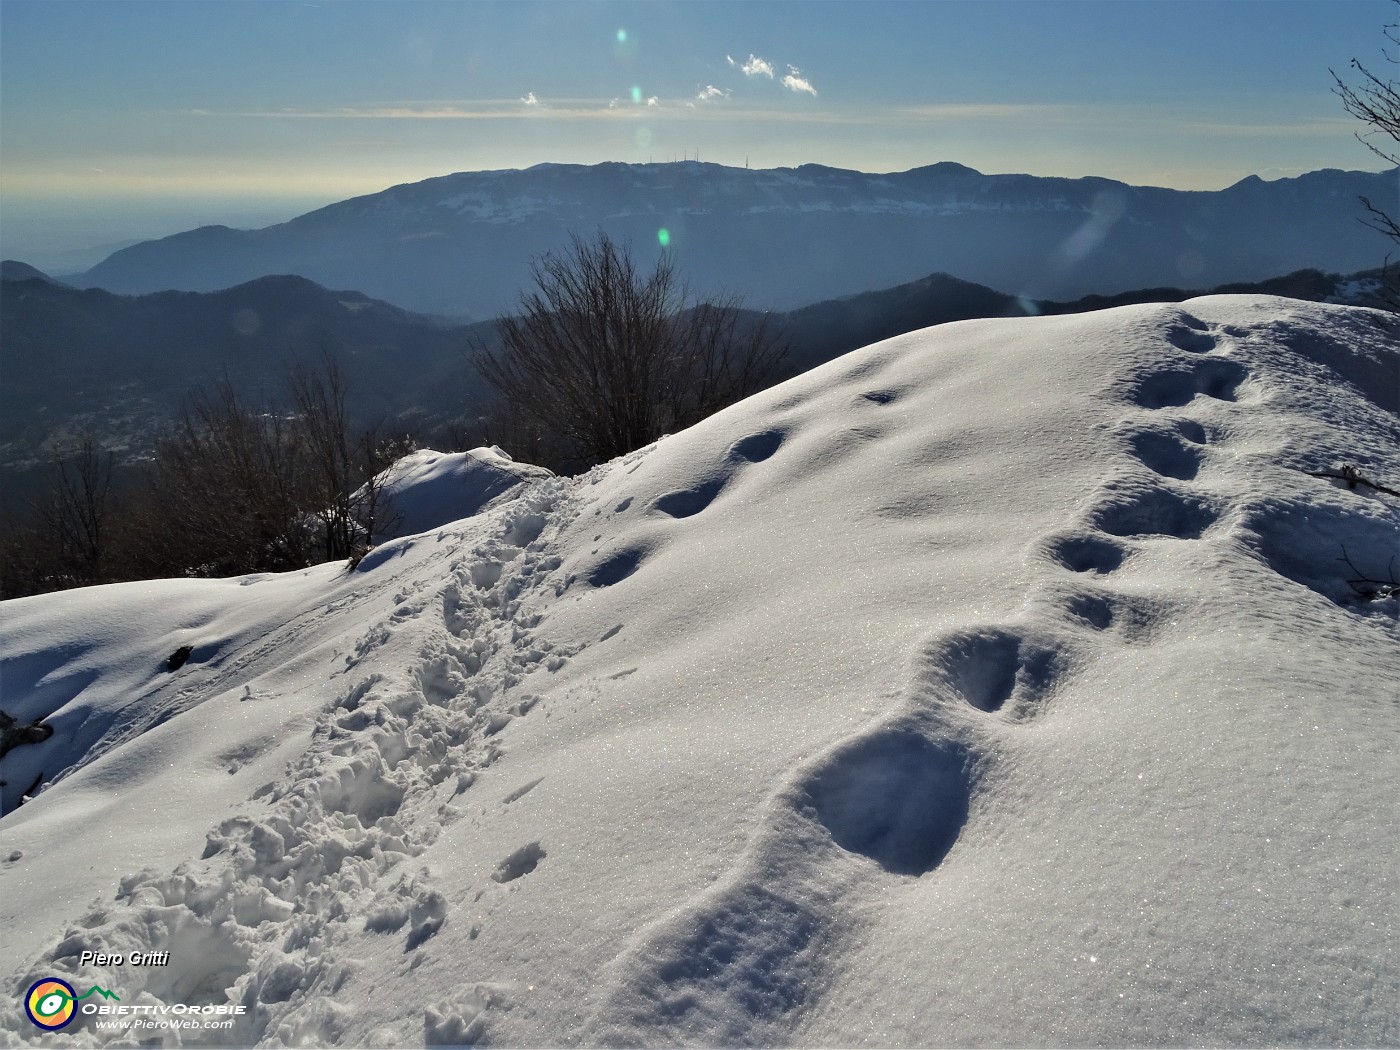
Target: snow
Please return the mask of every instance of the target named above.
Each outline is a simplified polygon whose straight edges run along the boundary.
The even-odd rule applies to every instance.
[[[445,454],[430,450],[419,450],[399,460],[380,481],[382,495],[393,519],[390,536],[399,537],[428,531],[451,522],[476,515],[499,498],[508,497],[527,483],[550,476],[550,472],[532,465],[516,463],[497,445],[459,453]]]
[[[212,1045],[678,1044],[919,1045],[1393,1045],[1399,1040],[1398,602],[1358,597],[1343,558],[1382,578],[1400,543],[1400,500],[1314,476],[1345,462],[1382,484],[1400,477],[1400,327],[1377,311],[1230,295],[1072,316],[969,321],[902,336],[844,357],[577,479],[556,478],[487,449],[453,457],[422,451],[395,469],[404,530],[359,564],[226,581],[159,581],[21,599],[0,605],[3,709],[56,731],[1,758],[0,913],[13,996],[0,1000],[0,1042],[93,1045],[120,1038]],[[99,1030],[90,1016],[47,1038],[23,1016],[23,991],[47,975],[115,990],[124,1005],[241,1004],[233,1032]],[[80,965],[80,952],[171,951],[170,967]],[[16,794],[41,774],[46,786],[18,809]],[[194,651],[179,671],[164,662],[182,644]]]
[[[436,202],[435,207],[477,220],[498,223],[518,223],[531,216],[566,208],[566,202],[556,197],[548,198],[522,194],[502,199],[493,196],[485,190],[473,190],[456,194]],[[498,178],[501,173],[494,173]]]

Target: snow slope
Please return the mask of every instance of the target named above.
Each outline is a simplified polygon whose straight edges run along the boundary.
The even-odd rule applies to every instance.
[[[547,477],[551,472],[539,467],[514,462],[498,445],[459,453],[444,454],[425,449],[417,451],[397,461],[381,480],[381,496],[393,521],[387,531],[395,538],[431,530],[444,524],[480,513],[499,497],[511,494],[523,483]]]
[[[1400,478],[1400,325],[1377,312],[1263,297],[1212,297],[1063,317],[960,322],[900,337],[844,357],[576,480],[536,476],[475,514],[382,545],[351,574],[334,565],[281,576],[121,585],[0,604],[3,709],[57,731],[0,759],[4,779],[47,778],[36,798],[0,818],[0,909],[11,996],[0,998],[0,1041],[90,1046],[118,1036],[87,1019],[47,1037],[24,1018],[22,993],[47,974],[114,989],[125,1004],[234,1003],[247,1007],[232,1033],[142,1032],[138,1038],[211,1044],[1390,1045],[1400,1042],[1398,601],[1360,598],[1348,578],[1385,575],[1400,543],[1400,500],[1312,475],[1346,462],[1382,483]],[[80,966],[81,951],[170,950],[170,967]],[[163,661],[182,644],[194,652],[177,672]]]

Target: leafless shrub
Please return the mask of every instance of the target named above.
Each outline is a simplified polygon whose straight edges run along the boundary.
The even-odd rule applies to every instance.
[[[248,407],[227,380],[194,396],[177,424],[159,441],[143,496],[149,534],[161,537],[161,545],[147,548],[144,559],[152,574],[218,576],[260,571],[278,571],[308,565],[313,540],[304,522],[306,479],[306,438],[287,413]]]
[[[499,349],[476,346],[478,370],[501,398],[504,412],[539,430],[543,445],[557,447],[560,458],[573,466],[587,466],[644,446],[662,435],[688,426],[762,388],[775,373],[784,351],[762,322],[748,323],[734,297],[715,303],[691,303],[670,255],[662,255],[650,273],[640,271],[628,249],[601,233],[592,242],[573,236],[568,251],[537,258],[532,269],[536,290],[522,296],[519,314],[498,320]]]
[[[1329,69],[1335,82],[1334,93],[1338,95],[1346,112],[1366,124],[1370,129],[1356,134],[1357,139],[1376,155],[1391,165],[1400,165],[1400,92],[1394,79],[1377,74],[1354,58],[1350,65],[1359,78],[1353,85]],[[1362,196],[1360,200],[1369,216],[1361,221],[1400,245],[1400,217]],[[1383,35],[1391,47],[1381,49],[1386,61],[1393,68],[1400,60],[1400,22],[1383,27]],[[1400,280],[1387,257],[1383,273],[1390,308],[1400,310]]]
[[[412,450],[412,442],[404,438],[387,439],[374,427],[355,433],[346,408],[346,384],[342,373],[329,355],[315,371],[298,366],[291,373],[289,383],[304,460],[303,503],[319,524],[324,543],[324,561],[350,558],[353,551],[373,543],[392,522],[392,514],[384,499],[378,476],[400,456]]]

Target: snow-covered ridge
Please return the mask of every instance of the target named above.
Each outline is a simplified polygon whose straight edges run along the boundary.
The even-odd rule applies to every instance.
[[[551,476],[549,471],[529,464],[517,463],[498,446],[445,455],[425,448],[401,459],[379,479],[382,496],[393,519],[390,536],[397,537],[422,533],[457,520],[477,515],[499,500],[517,492],[522,485]]]
[[[849,214],[950,216],[979,211],[1034,212],[1092,211],[1095,194],[1131,188],[1108,180],[1040,180],[1046,187],[1027,194],[1026,176],[990,177],[954,164],[882,176],[812,165],[801,169],[748,170],[688,162],[675,165],[601,165],[596,169],[567,165],[539,165],[517,175],[517,182],[529,182],[533,189],[502,195],[498,184],[503,173],[466,172],[403,186],[322,209],[318,217],[361,209],[393,222],[434,222],[443,213],[493,224],[518,223],[539,215],[568,215],[587,208],[609,193],[616,199],[607,211],[611,219],[666,213],[699,215],[738,212],[762,214],[827,212]],[[616,194],[616,183],[629,175],[632,193]],[[1070,203],[1066,191],[1081,199]]]
[[[7,712],[16,668],[28,668],[22,710],[59,731],[0,760],[45,766],[88,719],[118,710],[106,749],[0,820],[0,913],[19,993],[46,973],[115,989],[125,1003],[234,1003],[248,1008],[227,1043],[405,1046],[426,1044],[1394,1044],[1398,992],[1395,684],[1400,678],[1396,599],[1368,600],[1349,583],[1355,569],[1381,575],[1400,535],[1400,502],[1323,476],[1341,462],[1380,482],[1400,478],[1397,321],[1377,312],[1259,297],[1215,297],[1077,316],[960,322],[867,347],[576,480],[532,476],[472,517],[396,539],[350,574],[337,565],[279,577],[123,585],[4,603],[0,629]],[[171,968],[80,966],[81,951],[171,950]],[[14,998],[0,1006],[0,1040],[38,1041]],[[83,1021],[63,1041],[89,1046],[114,1037]],[[192,662],[173,672],[160,663],[179,644],[194,644]],[[405,471],[451,482],[429,454]]]

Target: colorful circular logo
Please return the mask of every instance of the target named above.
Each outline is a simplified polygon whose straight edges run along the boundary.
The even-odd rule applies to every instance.
[[[37,1026],[43,1029],[53,1031],[61,1029],[72,1021],[76,1012],[75,1002],[76,994],[72,986],[62,980],[54,978],[44,978],[33,984],[26,995],[25,1008],[29,1019]]]

